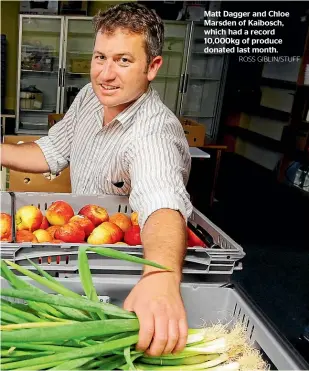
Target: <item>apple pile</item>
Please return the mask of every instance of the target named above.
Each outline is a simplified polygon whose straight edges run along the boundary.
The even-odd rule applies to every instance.
[[[17,211],[15,216],[16,234],[16,242],[49,243],[88,243],[93,245],[110,244],[137,245],[141,245],[140,232],[140,228],[138,224],[138,213],[133,211],[130,216],[119,212],[110,216],[105,208],[91,204],[83,206],[76,215],[71,205],[64,201],[59,200],[52,203],[46,211],[45,216],[39,208],[33,205],[28,205],[20,207]],[[10,233],[11,229],[11,217],[6,214],[1,214],[1,241],[11,241]]]
[[[11,215],[10,215],[6,213],[1,213],[0,216],[0,240],[6,242],[11,242],[12,240],[12,220]]]
[[[132,212],[130,216],[120,212],[110,215],[104,207],[92,204],[85,205],[75,214],[71,205],[64,201],[60,200],[52,203],[46,211],[45,216],[39,208],[33,205],[28,205],[20,207],[17,211],[15,216],[16,234],[16,242],[20,243],[24,242],[39,243],[87,243],[93,245],[113,244],[130,245],[132,246],[141,245],[140,227],[138,223],[138,212]],[[12,242],[11,226],[12,224],[11,216],[1,212],[0,221],[1,234],[0,241]],[[205,243],[187,226],[187,236],[188,234],[187,246],[197,246],[206,247]]]

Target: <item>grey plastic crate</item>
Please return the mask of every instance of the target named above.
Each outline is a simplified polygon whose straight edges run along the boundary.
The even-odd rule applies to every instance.
[[[34,269],[27,259],[27,258],[40,265],[42,269],[48,271],[51,275],[59,277],[59,276],[72,277],[78,274],[78,247],[71,247],[67,249],[50,245],[43,247],[26,247],[13,249],[11,248],[1,248],[1,258],[11,260],[24,267],[31,270]],[[224,283],[228,281],[227,275],[231,275],[235,269],[235,262],[231,260],[227,262],[223,261],[212,261],[208,253],[208,249],[202,248],[188,248],[183,269],[183,274],[202,274],[200,275],[210,274],[218,276],[217,279]],[[120,273],[140,274],[143,266],[124,261],[120,261],[101,256],[95,253],[88,252],[88,260],[93,274],[106,274],[115,272]],[[123,251],[132,255],[143,257],[143,251],[142,247],[127,247],[123,246],[105,245],[117,250]]]
[[[308,370],[309,366],[305,361],[294,349],[290,343],[278,333],[274,327],[269,321],[249,299],[240,288],[230,287],[216,287],[216,286],[198,282],[190,282],[186,283],[182,283],[182,294],[187,314],[189,327],[196,328],[217,323],[218,322],[232,326],[235,321],[239,321],[245,326],[249,342],[253,342],[253,346],[261,350],[266,361],[271,365],[271,369],[284,370]],[[139,278],[128,275],[114,276],[103,277],[93,279],[98,295],[102,296],[104,301],[108,300],[113,304],[122,306],[124,300]],[[79,279],[77,278],[61,279],[59,281],[68,288],[82,295],[83,291]],[[1,280],[2,287],[6,287],[8,282]]]
[[[235,242],[198,210],[194,209],[189,221],[194,226],[211,236],[212,248],[189,248],[185,263],[184,272],[190,274],[210,274],[214,276],[219,276],[218,281],[227,282],[233,271],[242,268],[241,261],[245,254],[241,246]],[[56,275],[64,274],[72,276],[77,273],[77,251],[79,244],[66,244],[56,245],[46,243],[42,244],[22,243],[1,243],[1,254],[3,258],[9,259],[33,269],[25,258],[31,258],[37,263],[42,264],[42,268],[47,270]],[[118,212],[130,214],[132,210],[127,197],[103,195],[102,196],[46,193],[14,193],[15,203],[15,210],[22,206],[32,204],[38,206],[44,213],[53,201],[62,200],[70,203],[76,214],[85,204],[96,204],[104,207],[111,214]],[[94,273],[109,273],[113,271],[135,271],[140,272],[141,268],[129,263],[111,260],[107,263],[105,258],[90,254],[90,266]],[[142,246],[129,247],[131,254],[142,255]],[[128,247],[115,244],[105,246],[128,252]]]
[[[1,200],[1,213],[5,213],[9,215],[10,215],[14,214],[14,210],[12,208],[11,196],[9,192],[2,192],[2,190],[0,194]],[[7,245],[11,245],[13,243],[9,242],[11,243],[6,242],[5,244]],[[2,244],[0,241],[0,248]]]
[[[6,213],[10,215],[11,215],[12,211],[11,196],[9,192],[7,192],[1,191],[0,195],[1,199],[1,213]]]

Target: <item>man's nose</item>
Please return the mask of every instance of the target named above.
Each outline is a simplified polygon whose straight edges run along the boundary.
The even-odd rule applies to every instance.
[[[116,74],[113,61],[106,61],[104,64],[100,74],[100,77],[105,81],[115,80]]]

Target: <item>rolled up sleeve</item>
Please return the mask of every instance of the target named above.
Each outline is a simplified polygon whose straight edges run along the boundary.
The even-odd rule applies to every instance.
[[[157,210],[165,208],[179,211],[182,215],[186,222],[191,213],[193,208],[186,187],[190,172],[191,166],[191,159],[186,139],[178,138],[170,135],[166,136],[158,135],[151,135],[136,141],[133,159],[130,165],[131,187],[131,191],[129,200],[131,208],[139,213],[139,224],[142,228],[151,214]]]
[[[41,149],[45,157],[47,163],[52,174],[56,174],[69,166],[71,149],[71,146],[73,138],[81,97],[84,93],[84,87],[76,97],[63,119],[50,128],[48,135],[39,139],[35,142]]]

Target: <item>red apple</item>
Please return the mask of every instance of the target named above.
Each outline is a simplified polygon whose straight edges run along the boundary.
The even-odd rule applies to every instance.
[[[119,213],[116,213],[109,218],[109,221],[117,225],[121,228],[123,232],[126,232],[132,225],[131,219],[126,214],[118,212]]]
[[[12,219],[10,215],[5,213],[1,213],[0,216],[0,240],[10,242],[12,239]]]
[[[38,243],[38,241],[35,235],[29,231],[25,230],[20,230],[16,232],[16,242],[20,242],[19,243],[23,242],[27,242]]]
[[[67,203],[63,201],[54,201],[49,207],[46,211],[46,217],[48,221],[51,225],[58,225],[62,226],[69,222],[69,221],[74,215],[74,211],[71,206]]]
[[[39,229],[43,229],[46,230],[49,226],[48,220],[47,220],[46,216],[43,216],[43,219],[41,225]]]
[[[97,205],[89,204],[83,207],[78,213],[80,215],[86,216],[87,218],[91,220],[94,225],[97,226],[104,222],[108,221],[109,220],[109,216],[105,208],[102,207]]]
[[[8,237],[5,238],[5,237],[1,239],[0,240],[0,241],[5,242],[12,242],[12,234],[11,232],[8,236]]]
[[[39,229],[33,232],[33,233],[37,239],[39,243],[46,242],[50,242],[52,241],[52,237],[51,236],[48,232],[48,231],[43,229]]]
[[[131,219],[132,225],[139,225],[138,220],[138,212],[132,212],[131,215]]]
[[[50,234],[53,239],[54,239],[55,232],[62,227],[60,226],[51,226],[47,228],[46,231]]]
[[[127,230],[124,236],[124,240],[127,244],[132,246],[137,245],[142,245],[140,233],[140,228],[138,225],[134,225],[129,229]]]
[[[54,234],[54,238],[62,241],[68,243],[78,243],[82,242],[83,243],[85,239],[85,234],[84,230],[81,226],[76,223],[67,223],[59,228]]]
[[[40,225],[42,224],[43,218],[42,212],[36,206],[32,205],[27,205],[19,208],[16,213],[15,217],[16,227],[17,230],[27,230],[31,232],[32,232],[37,229],[39,229]]]
[[[191,230],[188,226],[187,229],[187,236],[188,234],[187,241],[188,247],[196,247],[194,246],[206,247],[206,244]]]
[[[112,236],[113,243],[115,243],[119,242],[123,240],[124,234],[121,228],[117,225],[111,222],[105,222],[101,224],[102,228],[104,228],[110,231],[110,233]]]
[[[120,242],[123,238],[123,232],[120,227],[119,228],[116,224],[109,222],[104,222],[94,229],[86,241],[90,244],[100,245],[101,244],[112,244]]]
[[[81,215],[74,215],[70,220],[70,222],[73,222],[79,224],[84,230],[86,239],[89,236],[95,227],[93,223],[88,217]]]

